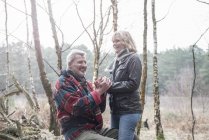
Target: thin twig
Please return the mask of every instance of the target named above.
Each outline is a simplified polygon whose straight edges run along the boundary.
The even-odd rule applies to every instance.
[[[172,6],[175,1],[175,0],[170,4],[170,5],[168,10],[166,14],[164,15],[165,16],[160,19],[155,22],[159,22],[165,19],[168,15]]]
[[[200,36],[197,41],[192,45],[195,46],[199,41],[206,33],[209,29],[209,26]]]
[[[83,30],[79,35],[69,46],[70,47],[68,47],[61,51],[64,52],[72,47],[73,44],[87,31],[85,30]],[[93,22],[89,24],[86,28],[88,29],[93,23]]]
[[[197,0],[198,2],[203,3],[209,5],[209,3],[204,1],[198,0]]]
[[[26,15],[31,16],[31,15],[24,12],[13,6],[7,2],[6,3],[7,5],[20,12]],[[1,1],[5,3],[5,2],[6,1],[2,0]]]

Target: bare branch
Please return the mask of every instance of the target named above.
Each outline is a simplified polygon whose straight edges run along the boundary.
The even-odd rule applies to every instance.
[[[99,64],[99,66],[100,66],[108,55],[110,53],[111,49],[110,49],[102,59]]]
[[[55,72],[58,76],[60,75],[49,63],[46,59],[43,58],[44,62]]]
[[[104,25],[103,31],[102,31],[104,34],[104,31],[106,28],[108,24],[111,11],[111,5],[108,9],[107,15],[107,19]]]
[[[4,89],[0,89],[0,92],[2,92],[6,90],[6,88],[2,88]],[[15,83],[11,84],[7,87],[9,88],[13,86],[14,84]]]
[[[62,48],[64,44],[64,34],[60,28],[56,23],[54,20],[54,24],[59,31],[60,31],[62,38],[62,44],[60,48]],[[50,18],[54,18],[52,17],[51,16],[47,10],[46,11],[46,6],[44,9],[40,4],[36,4],[50,17]]]
[[[13,124],[11,120],[6,116],[8,115],[6,115],[2,112],[0,112],[0,113],[4,120],[8,122],[9,124]]]
[[[18,90],[23,92],[25,96],[28,101],[31,108],[34,109],[35,106],[33,101],[31,97],[30,96],[30,95],[26,89],[22,86],[20,84],[17,80],[13,74],[12,77],[12,78],[14,82],[16,87],[17,87]]]
[[[70,47],[68,47],[61,51],[64,52],[72,47],[73,44],[87,31],[85,30],[83,31],[79,34],[79,36],[68,46]],[[93,22],[89,24],[86,28],[88,29],[93,23]]]
[[[174,0],[170,5],[167,12],[164,16],[165,17],[163,17],[160,19],[155,22],[159,22],[165,19],[168,15],[172,6],[176,0]]]
[[[31,46],[31,45],[18,38],[13,35],[10,34],[9,36],[11,36],[16,39],[23,43],[28,47],[34,51],[34,50]],[[52,70],[55,71],[55,73],[59,75],[57,71],[53,68],[52,67],[47,61],[48,60],[44,59],[44,62],[46,62],[48,66],[49,64],[50,68],[54,69]],[[0,32],[1,33],[5,34],[6,33]]]
[[[77,14],[82,25],[82,26],[88,35],[94,45],[94,41],[91,36],[84,24],[78,10],[77,4],[76,4],[74,0],[74,6],[75,4]]]
[[[6,4],[19,12],[20,12],[26,15],[31,16],[31,15],[24,12],[18,9],[7,2],[6,3]],[[0,1],[4,2],[6,1],[2,0]]]
[[[0,96],[0,99],[4,99],[2,98],[12,96],[14,95],[18,95],[21,91],[16,89],[14,90],[13,90],[7,93],[2,96]]]
[[[194,46],[199,42],[202,37],[206,34],[209,29],[209,26],[200,36],[198,39],[193,45]]]
[[[28,46],[30,46],[30,44],[28,44],[22,40],[15,36],[11,34],[7,35],[9,36],[10,36],[25,44]],[[1,32],[0,30],[0,34],[1,33],[6,35],[6,33],[5,32]]]
[[[209,5],[209,3],[204,1],[198,0],[197,0],[198,2],[203,3]]]

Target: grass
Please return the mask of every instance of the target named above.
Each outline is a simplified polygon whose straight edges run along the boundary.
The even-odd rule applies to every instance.
[[[190,103],[190,97],[177,97],[161,96],[160,108],[161,110],[161,121],[164,133],[165,139],[168,140],[190,140],[192,139],[191,135],[192,121]],[[194,113],[196,120],[195,131],[195,140],[209,140],[209,97],[202,98],[194,97],[193,102]],[[154,115],[153,104],[153,97],[146,97],[145,109],[143,114],[142,121],[143,121],[147,118],[150,129],[149,130],[145,128],[141,127],[140,140],[156,140],[155,131]],[[12,104],[11,112],[16,111],[10,118],[20,119],[23,113],[28,119],[32,113],[24,97],[20,96],[16,96],[12,100],[11,106]],[[53,135],[47,131],[49,119],[49,106],[46,98],[44,95],[39,97],[40,110],[39,114],[43,123],[46,129],[42,131],[42,135],[47,139],[51,139]],[[110,117],[109,108],[107,103],[106,111],[103,113],[104,123],[104,127],[109,127],[110,121]],[[54,139],[64,139],[62,138],[53,138]],[[4,125],[0,125],[0,127],[5,127]]]

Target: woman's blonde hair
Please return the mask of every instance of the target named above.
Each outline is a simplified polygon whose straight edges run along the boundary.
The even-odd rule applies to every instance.
[[[116,37],[117,37],[122,40],[125,44],[125,47],[128,48],[129,51],[132,52],[137,52],[136,46],[134,41],[132,37],[128,31],[117,31],[113,34],[112,39],[112,40]]]

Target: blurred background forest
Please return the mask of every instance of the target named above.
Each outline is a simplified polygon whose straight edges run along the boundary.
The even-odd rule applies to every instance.
[[[185,96],[190,94],[193,68],[193,64],[192,58],[191,47],[188,46],[188,48],[175,48],[162,52],[158,54],[159,59],[158,63],[159,71],[159,87],[161,95]],[[8,45],[12,49],[11,54],[11,71],[13,72],[20,83],[22,85],[29,89],[29,80],[29,75],[27,63],[27,52],[22,42],[14,43]],[[196,60],[197,68],[196,66],[197,73],[197,77],[196,86],[198,87],[195,93],[196,96],[208,96],[209,86],[209,56],[208,52],[204,51],[196,46],[195,51]],[[43,48],[43,54],[44,58],[48,63],[46,63],[46,68],[47,76],[52,84],[53,85],[58,77],[51,67],[56,68],[57,63],[56,58],[55,49],[50,47],[46,48]],[[38,94],[45,94],[41,84],[37,62],[35,56],[34,50],[31,55],[32,72],[34,79],[35,88]],[[93,73],[93,52],[89,50],[87,46],[82,45],[71,48],[78,48],[83,50],[87,52],[87,59],[88,67],[86,76],[87,80],[92,81]],[[4,89],[6,85],[5,81],[6,75],[6,66],[5,68],[6,57],[3,53],[7,49],[3,45],[0,49],[0,52],[2,52],[0,65],[1,69],[0,70],[1,75],[0,76],[0,89]],[[101,58],[105,58],[99,69],[99,75],[104,75],[108,76],[108,71],[104,71],[114,58],[114,53],[108,53],[108,56],[105,52],[101,54]],[[152,97],[152,53],[148,51],[148,64],[147,89],[147,95]],[[66,68],[65,58],[68,52],[67,50],[63,55],[63,68]],[[142,61],[142,55],[141,58]]]

